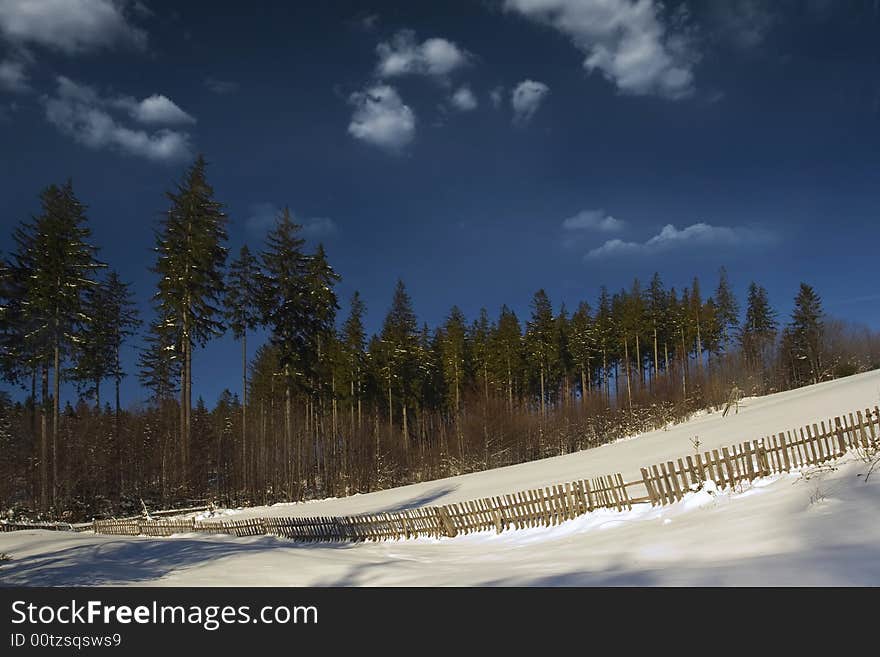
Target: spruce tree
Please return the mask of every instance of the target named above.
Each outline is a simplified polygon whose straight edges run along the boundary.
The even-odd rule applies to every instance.
[[[40,452],[41,477],[40,504],[44,510],[48,505],[48,422],[48,373],[50,366],[54,373],[52,416],[52,500],[54,504],[58,487],[58,449],[62,366],[76,345],[81,342],[81,328],[91,320],[84,312],[84,292],[95,285],[94,275],[102,265],[96,258],[97,249],[87,242],[91,236],[84,205],[75,197],[72,184],[69,180],[64,186],[51,185],[41,193],[42,213],[30,222],[19,226],[14,235],[17,248],[13,270],[17,272],[15,279],[22,285],[19,309],[21,326],[26,327],[21,335],[23,352],[29,355],[42,371],[41,439]]]
[[[341,339],[346,367],[346,376],[349,392],[349,399],[351,432],[353,435],[356,424],[359,429],[362,422],[363,390],[366,361],[366,335],[363,322],[366,309],[359,292],[355,291],[351,298],[349,314],[342,327]]]
[[[242,452],[242,465],[245,482],[247,479],[247,411],[248,407],[247,354],[247,333],[254,330],[260,322],[260,295],[261,273],[259,262],[251,253],[247,245],[242,245],[237,258],[230,264],[227,278],[225,296],[225,309],[227,318],[234,337],[241,342],[242,356],[241,434]]]
[[[591,387],[591,363],[594,347],[594,330],[589,303],[581,302],[570,320],[569,347],[572,359],[580,375],[580,389],[581,403],[585,402]]]
[[[719,271],[719,282],[714,296],[717,324],[719,331],[719,343],[722,350],[726,350],[737,333],[739,324],[738,320],[739,306],[735,296],[730,288],[726,268],[722,266]]]
[[[539,383],[540,407],[542,417],[546,417],[547,390],[552,370],[556,366],[559,356],[558,342],[556,338],[556,325],[552,310],[552,305],[545,291],[541,289],[534,295],[531,306],[532,310],[531,318],[527,325],[525,338],[527,351],[528,362]]]
[[[276,225],[266,238],[266,249],[262,256],[265,275],[260,296],[262,320],[271,330],[271,341],[277,350],[280,372],[284,378],[285,401],[284,422],[284,470],[289,473],[288,466],[293,462],[297,498],[302,494],[303,458],[302,440],[293,445],[292,397],[295,390],[308,391],[313,357],[310,352],[313,320],[310,313],[309,289],[307,284],[308,258],[303,251],[304,240],[300,236],[301,226],[294,222],[289,210],[286,206],[276,220]]]
[[[770,306],[766,290],[752,281],[748,289],[745,319],[740,329],[740,341],[747,363],[751,368],[764,370],[766,350],[775,340],[777,329],[776,313]]]
[[[192,353],[196,345],[202,346],[224,332],[222,302],[224,287],[224,268],[226,260],[227,218],[222,205],[214,199],[214,193],[205,176],[206,161],[200,154],[173,192],[165,193],[171,205],[166,212],[156,239],[157,260],[153,270],[160,278],[155,299],[165,316],[179,328],[182,361],[180,395],[180,431],[182,470],[184,478],[188,469],[191,432],[192,383]]]
[[[801,282],[788,329],[790,333],[790,345],[799,381],[806,376],[813,383],[820,382],[822,374],[822,356],[824,325],[821,301],[814,289],[810,285]]]
[[[402,280],[398,280],[390,309],[383,323],[381,339],[386,360],[389,408],[389,428],[393,423],[393,411],[392,400],[395,381],[401,409],[403,448],[408,451],[409,441],[407,411],[412,402],[412,394],[417,365],[416,350],[418,339],[418,326],[411,299],[407,292]]]
[[[495,372],[495,380],[504,381],[505,394],[508,404],[508,411],[512,412],[514,404],[514,397],[518,389],[517,385],[518,377],[523,369],[523,341],[521,325],[515,313],[504,304],[501,309],[496,328],[491,338],[492,366]]]

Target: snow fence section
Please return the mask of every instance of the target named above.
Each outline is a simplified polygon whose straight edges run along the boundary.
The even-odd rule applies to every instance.
[[[757,478],[823,464],[843,456],[849,451],[860,451],[866,456],[872,451],[880,448],[880,408],[876,407],[872,410],[858,411],[817,423],[791,431],[783,431],[765,438],[701,453],[695,449],[694,454],[641,469],[643,487],[652,506],[670,504],[681,500],[685,494],[701,487],[703,481],[712,480],[719,488],[734,487]]]
[[[720,488],[733,487],[760,477],[826,463],[854,450],[868,454],[880,447],[880,407],[857,411],[807,426],[719,450],[700,452],[641,469],[642,480],[627,483],[617,474],[441,506],[420,507],[397,512],[338,517],[278,517],[216,522],[190,519],[150,520],[116,520],[94,521],[93,528],[96,533],[126,535],[167,536],[183,533],[208,533],[238,536],[270,535],[302,541],[375,541],[423,537],[449,537],[494,529],[498,533],[508,530],[542,526],[549,527],[601,508],[624,510],[636,503],[649,502],[654,506],[674,503],[709,480]],[[640,488],[644,495],[632,498],[627,489]]]
[[[210,521],[190,519],[149,520],[145,519],[95,520],[92,527],[96,533],[115,535],[167,536],[189,533],[225,534],[235,536],[270,535],[308,542],[377,541],[425,537],[449,537],[493,529],[499,533],[506,530],[542,526],[553,526],[600,508],[629,509],[631,505],[622,474],[611,475],[448,505],[423,507],[396,512],[336,517],[273,517],[226,521]]]

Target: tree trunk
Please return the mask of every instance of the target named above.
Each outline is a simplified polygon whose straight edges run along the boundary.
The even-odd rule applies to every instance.
[[[241,471],[243,492],[247,490],[248,482],[247,451],[247,443],[246,441],[247,431],[247,335],[246,330],[242,332],[242,396],[241,400],[242,414],[242,425],[241,430],[242,452]]]
[[[632,412],[632,395],[630,377],[630,362],[628,356],[628,340],[626,337],[624,341],[625,351],[625,359],[624,370],[626,378],[627,391],[628,397],[628,404],[630,412]]]
[[[49,478],[48,461],[48,422],[49,400],[49,367],[47,362],[42,363],[41,382],[40,427],[40,500],[41,510],[45,511],[49,508],[48,487]]]
[[[58,481],[58,435],[60,408],[60,345],[56,336],[54,348],[54,363],[53,410],[52,433],[52,503],[54,507],[57,503]]]

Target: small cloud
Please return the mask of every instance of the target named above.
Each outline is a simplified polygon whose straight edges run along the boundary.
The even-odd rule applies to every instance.
[[[450,101],[453,107],[458,110],[464,112],[473,110],[477,108],[478,102],[476,97],[468,86],[462,86],[453,94]]]
[[[511,102],[514,113],[514,123],[521,125],[525,125],[530,122],[532,118],[543,103],[550,90],[548,86],[544,83],[528,79],[519,83],[514,89],[511,96]]]
[[[710,13],[711,19],[715,26],[716,37],[720,40],[724,40],[741,49],[747,51],[757,48],[765,41],[768,35],[781,18],[772,4],[753,0],[713,0],[710,5]]]
[[[128,15],[132,10],[143,16],[138,3],[134,4],[112,0],[0,0],[0,33],[8,41],[19,46],[36,45],[72,55],[119,46],[127,46],[142,49],[146,46],[147,38],[146,32],[132,24]]]
[[[496,109],[500,108],[503,102],[504,94],[504,87],[499,85],[493,88],[489,93],[489,97],[493,107]]]
[[[390,42],[382,42],[376,48],[380,60],[377,66],[377,74],[381,79],[413,74],[440,77],[445,76],[466,65],[470,58],[469,54],[453,42],[442,38],[430,38],[419,44],[416,40],[413,30],[400,30]]]
[[[23,62],[10,59],[0,61],[0,91],[6,91],[16,93],[24,93],[30,90],[27,73]]]
[[[142,104],[129,98],[103,98],[92,88],[61,76],[57,78],[57,88],[54,96],[43,98],[47,120],[63,134],[92,149],[111,149],[158,162],[175,162],[187,159],[191,156],[190,134],[168,129],[161,129],[151,132],[126,126],[110,113],[110,109],[124,109],[134,117],[137,109],[143,109]],[[149,108],[156,105],[147,104],[146,115],[140,118],[152,118]],[[160,107],[168,107],[160,103]]]
[[[325,217],[306,218],[302,223],[303,229],[303,234],[311,238],[326,237],[338,233],[338,226],[332,219]]]
[[[604,210],[582,210],[575,215],[567,218],[562,223],[562,227],[568,231],[576,231],[593,230],[603,232],[618,232],[624,228],[625,222],[605,213]]]
[[[668,224],[656,235],[644,242],[629,242],[618,239],[613,239],[586,253],[585,260],[597,260],[612,256],[643,255],[667,251],[684,246],[692,247],[697,246],[707,247],[757,245],[769,243],[773,240],[773,236],[768,230],[745,227],[714,226],[701,222],[687,226],[679,231],[673,224]]]
[[[235,93],[239,90],[240,86],[237,82],[224,80],[209,77],[204,80],[204,85],[212,92],[219,95],[226,95]]]
[[[155,94],[140,101],[127,97],[123,97],[110,101],[114,106],[122,108],[129,112],[131,118],[141,123],[148,124],[196,124],[196,119],[184,111],[165,95]]]
[[[380,17],[378,14],[370,14],[357,18],[355,22],[356,26],[363,31],[370,32],[374,30],[378,24]]]
[[[356,139],[392,152],[399,152],[413,140],[415,134],[416,118],[411,108],[403,103],[396,90],[388,85],[377,85],[351,95],[349,101],[355,108],[354,112],[348,127],[349,134]]]
[[[251,205],[249,214],[245,221],[247,229],[256,234],[265,234],[274,227],[277,219],[281,212],[281,208],[273,202],[261,202]],[[332,219],[325,217],[315,217],[302,219],[294,214],[294,222],[300,225],[303,237],[315,239],[332,236],[338,233],[338,226]]]

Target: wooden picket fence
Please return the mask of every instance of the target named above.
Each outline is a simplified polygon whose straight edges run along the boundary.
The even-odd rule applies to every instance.
[[[687,493],[710,479],[720,488],[734,487],[744,482],[751,482],[757,478],[790,471],[804,467],[820,465],[841,457],[851,450],[864,450],[880,446],[880,408],[859,411],[803,427],[797,430],[782,431],[762,439],[695,454],[647,467],[641,469],[642,483],[648,495],[643,499],[655,506],[678,502]]]
[[[393,512],[337,517],[270,517],[239,520],[130,519],[93,521],[95,533],[123,535],[166,536],[190,532],[241,536],[270,535],[304,542],[379,541],[427,537],[440,538],[493,530],[498,533],[509,530],[553,526],[599,509],[626,510],[638,503],[649,502],[654,506],[674,503],[710,479],[720,488],[731,487],[765,476],[823,464],[853,451],[880,448],[880,407],[858,411],[791,431],[783,431],[765,438],[693,454],[642,468],[640,480],[626,483],[620,473],[440,506],[423,507]],[[631,497],[628,488],[642,487],[643,496]]]

